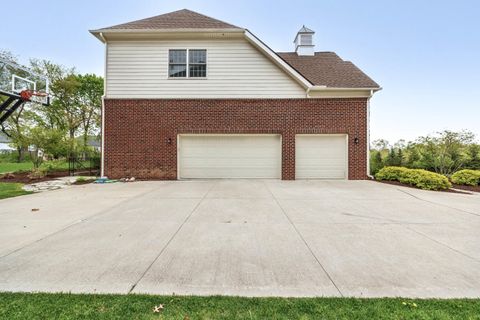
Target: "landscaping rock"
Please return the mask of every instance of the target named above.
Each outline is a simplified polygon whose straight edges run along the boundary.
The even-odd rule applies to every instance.
[[[23,188],[25,191],[38,192],[48,191],[61,189],[67,187],[71,185],[70,181],[66,179],[54,179],[56,180],[52,180],[29,184],[24,185]]]

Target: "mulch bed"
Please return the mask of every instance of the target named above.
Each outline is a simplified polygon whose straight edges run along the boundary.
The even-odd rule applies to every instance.
[[[46,181],[61,177],[69,176],[68,170],[63,171],[59,171],[49,172],[45,177],[39,178],[35,178],[33,179],[29,177],[30,172],[20,172],[14,173],[0,174],[0,182],[4,182],[19,183],[28,184]]]
[[[396,181],[375,180],[374,180],[375,181],[381,183],[383,183],[393,185],[406,187],[416,189],[422,190],[422,189],[406,184]],[[452,193],[465,194],[472,194],[468,192],[466,192],[450,189],[446,189],[448,190],[433,190],[431,191],[442,192]],[[456,186],[453,187],[456,188]]]
[[[462,185],[453,184],[453,188],[458,189],[469,191],[478,192],[480,193],[480,186],[476,186]]]
[[[72,185],[83,185],[92,183],[96,180],[93,179],[88,180],[78,181],[78,180],[72,183]]]

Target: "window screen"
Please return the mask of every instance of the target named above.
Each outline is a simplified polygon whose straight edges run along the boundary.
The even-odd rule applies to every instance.
[[[187,50],[169,50],[169,77],[177,78],[178,77],[186,77],[187,63]]]
[[[193,77],[195,78],[202,77],[206,77],[206,50],[189,50],[189,77]]]

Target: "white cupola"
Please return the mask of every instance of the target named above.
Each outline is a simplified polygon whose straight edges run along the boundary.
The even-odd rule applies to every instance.
[[[314,31],[304,26],[298,31],[294,41],[295,47],[295,52],[300,56],[313,56],[314,54],[314,48],[315,46],[313,40]]]

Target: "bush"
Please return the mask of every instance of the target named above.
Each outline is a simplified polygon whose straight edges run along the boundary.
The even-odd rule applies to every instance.
[[[35,168],[29,173],[28,178],[33,180],[38,179],[44,178],[47,174],[47,172],[43,169],[37,168]]]
[[[441,190],[450,188],[451,184],[445,176],[435,173],[421,169],[410,169],[402,167],[383,167],[375,176],[376,180],[398,181],[402,183],[410,185],[426,190]]]
[[[400,177],[404,175],[407,170],[411,170],[403,167],[389,166],[388,166],[379,170],[379,171],[375,176],[376,179],[379,180],[395,181],[399,181]]]
[[[476,186],[480,185],[480,170],[474,170],[464,169],[466,170],[461,170],[454,173],[451,177],[451,181],[456,184],[463,185],[467,185]]]

